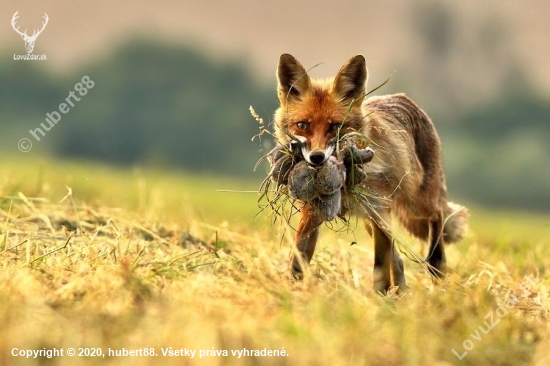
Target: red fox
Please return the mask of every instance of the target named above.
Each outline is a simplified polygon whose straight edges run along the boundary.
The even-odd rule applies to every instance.
[[[343,191],[342,202],[346,202],[348,212],[364,219],[368,230],[374,241],[374,290],[385,292],[393,287],[406,288],[403,263],[394,247],[390,224],[392,214],[397,217],[410,234],[429,243],[427,262],[430,272],[437,277],[446,272],[445,244],[461,240],[466,231],[468,214],[466,208],[448,201],[444,174],[442,168],[440,141],[432,121],[415,103],[404,94],[398,94],[366,98],[367,71],[364,57],[360,55],[351,58],[340,70],[334,78],[323,80],[311,79],[303,67],[292,55],[284,54],[280,58],[277,72],[280,107],[276,110],[274,122],[276,138],[281,145],[288,145],[292,142],[299,142],[301,155],[310,166],[321,166],[334,154],[334,142],[338,135],[354,132],[365,136],[375,153],[371,161],[362,166],[366,176],[360,185],[373,194],[365,195],[368,204],[360,204],[351,197],[345,197],[349,192]],[[302,266],[309,263],[313,256],[323,218],[315,207],[304,203],[300,211],[301,217],[295,240],[297,251],[301,257],[293,255],[291,261],[291,269],[294,276],[301,276],[303,272]]]

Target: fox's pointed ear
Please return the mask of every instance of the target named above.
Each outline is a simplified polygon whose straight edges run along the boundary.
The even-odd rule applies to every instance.
[[[367,72],[365,58],[361,55],[357,55],[350,59],[340,70],[334,80],[334,90],[343,100],[350,103],[355,100],[356,105],[360,106],[365,95],[365,90],[367,78]]]
[[[286,104],[286,101],[292,99],[300,99],[301,95],[307,91],[310,87],[310,79],[305,69],[294,57],[288,54],[281,55],[277,71],[278,85],[278,94],[281,104]]]

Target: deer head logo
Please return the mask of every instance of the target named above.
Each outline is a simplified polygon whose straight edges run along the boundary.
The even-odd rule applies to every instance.
[[[47,14],[45,12],[44,18],[45,20],[42,25],[42,29],[38,30],[34,30],[33,34],[29,37],[26,33],[26,29],[24,32],[19,31],[19,27],[16,27],[16,20],[18,17],[18,11],[12,16],[12,21],[11,23],[14,30],[19,34],[20,34],[25,43],[25,47],[28,54],[32,53],[37,38],[45,28],[47,24],[49,19]]]

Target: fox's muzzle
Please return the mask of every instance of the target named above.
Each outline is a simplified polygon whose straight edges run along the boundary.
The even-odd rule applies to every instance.
[[[304,138],[297,137],[300,141],[300,146],[302,154],[307,163],[312,166],[319,166],[325,163],[328,159],[333,153],[335,149],[336,139],[333,140],[328,143],[325,149],[317,149],[311,150],[310,143]]]
[[[326,154],[326,151],[319,150],[315,150],[317,151],[310,152],[308,157],[305,153],[304,155],[309,164],[317,166],[321,165],[327,160],[330,155],[331,154]]]

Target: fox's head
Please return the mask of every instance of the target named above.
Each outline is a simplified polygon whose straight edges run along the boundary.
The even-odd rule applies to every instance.
[[[364,117],[361,107],[365,94],[367,74],[364,56],[358,55],[351,58],[340,70],[334,78],[323,80],[311,79],[302,65],[292,56],[284,53],[280,58],[277,72],[280,106],[275,113],[275,127],[276,135],[280,142],[286,144],[293,140],[300,140],[303,156],[310,165],[322,165],[333,153],[337,137],[353,130],[359,131],[361,127],[361,122]]]

